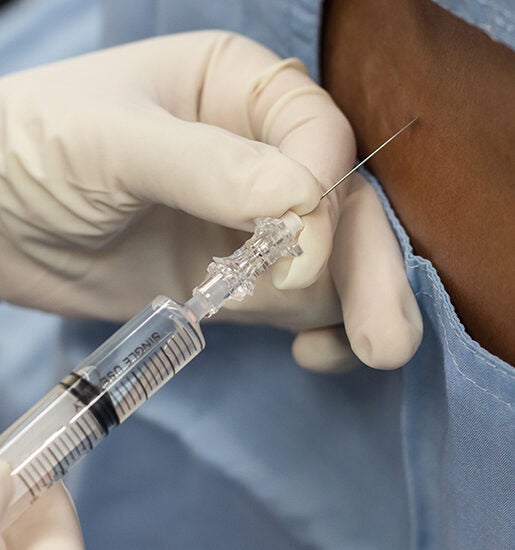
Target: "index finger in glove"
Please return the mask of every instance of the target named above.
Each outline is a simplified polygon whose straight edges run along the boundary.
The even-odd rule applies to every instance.
[[[309,286],[323,270],[329,256],[339,212],[338,195],[344,193],[343,186],[327,197],[318,207],[310,192],[308,200],[305,190],[308,175],[301,177],[294,164],[302,164],[316,179],[320,187],[318,196],[352,166],[355,156],[355,144],[352,130],[348,122],[327,93],[307,76],[304,65],[297,59],[282,60],[270,50],[242,36],[220,31],[205,31],[174,36],[147,42],[149,53],[144,56],[148,72],[148,60],[159,60],[152,69],[157,87],[160,105],[168,112],[185,121],[196,121],[219,127],[246,138],[262,141],[277,148],[283,156],[295,161],[289,168],[283,163],[297,182],[298,192],[279,171],[274,177],[274,169],[269,170],[260,184],[269,196],[269,212],[263,211],[261,215],[276,215],[273,209],[277,204],[295,206],[294,211],[304,214],[304,229],[300,236],[300,243],[305,253],[290,264],[289,260],[283,261],[275,272],[274,283],[281,288],[298,288]],[[224,143],[220,139],[219,154],[223,153]],[[161,53],[158,57],[151,53],[158,47]],[[167,59],[167,70],[163,70],[163,59]],[[185,51],[192,55],[184,56]]]
[[[221,41],[211,59],[203,92],[200,116],[202,120],[275,146],[285,155],[308,168],[321,185],[321,193],[352,167],[356,154],[354,136],[349,123],[327,93],[309,78],[302,63],[295,59],[281,60],[271,52],[249,40],[239,36],[233,36]],[[346,192],[343,186],[332,193],[312,212],[304,216],[304,228],[298,240],[305,253],[294,260],[283,260],[274,273],[274,283],[281,288],[299,288],[308,286],[316,280],[325,266],[332,248],[332,238],[339,215],[339,197]],[[291,189],[277,185],[274,194],[291,193]],[[219,105],[230,105],[233,110],[220,109]]]
[[[16,77],[3,85],[13,110],[21,120],[41,120],[45,140],[31,142],[26,155],[10,154],[9,166],[17,181],[23,181],[16,191],[29,199],[43,188],[23,163],[32,156],[44,158],[45,186],[58,197],[51,219],[60,221],[57,228],[45,219],[53,233],[62,232],[62,219],[69,217],[70,233],[91,232],[101,245],[118,234],[137,212],[155,202],[231,228],[253,230],[252,219],[261,216],[279,217],[289,210],[305,217],[305,227],[299,239],[306,253],[290,266],[283,262],[279,284],[285,287],[309,286],[322,270],[329,254],[337,207],[334,195],[318,206],[323,187],[332,183],[349,161],[344,152],[354,148],[350,127],[329,97],[302,72],[299,61],[281,61],[273,52],[247,39],[217,30],[162,38],[113,49]],[[53,108],[38,104],[26,116],[26,100],[15,101],[18,89],[34,88],[38,78],[55,83],[46,91]],[[81,109],[63,111],[61,103],[70,99],[54,95],[60,81],[64,90],[75,85]],[[10,124],[7,131],[12,143],[26,143],[25,124]],[[82,231],[75,226],[79,216]],[[31,84],[22,86],[24,77]],[[271,142],[261,144],[255,138]]]

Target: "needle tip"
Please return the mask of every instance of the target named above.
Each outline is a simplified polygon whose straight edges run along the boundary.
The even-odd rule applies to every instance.
[[[398,136],[403,132],[410,126],[418,120],[418,116],[415,116],[414,118],[394,134],[384,142],[368,156],[355,166],[334,184],[321,195],[320,200],[322,199],[330,193],[344,181],[353,173],[357,170],[378,152],[384,147]]]

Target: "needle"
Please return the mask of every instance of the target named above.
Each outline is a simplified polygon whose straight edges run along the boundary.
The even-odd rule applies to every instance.
[[[398,131],[383,143],[369,155],[341,178],[322,194],[320,198],[322,199],[335,189],[339,185],[377,153],[388,144],[403,132],[416,121],[419,119],[416,117]]]

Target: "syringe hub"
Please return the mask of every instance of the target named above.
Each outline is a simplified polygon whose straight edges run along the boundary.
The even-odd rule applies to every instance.
[[[253,294],[257,277],[283,256],[299,256],[303,252],[297,241],[297,236],[303,226],[302,220],[294,212],[288,212],[281,219],[268,218],[259,218],[255,220],[256,229],[252,237],[248,240],[230,256],[223,258],[214,257],[212,262],[207,266],[208,277],[197,287],[193,291],[193,296],[185,305],[192,313],[197,322],[203,318],[214,315],[228,299],[242,301],[245,297]]]

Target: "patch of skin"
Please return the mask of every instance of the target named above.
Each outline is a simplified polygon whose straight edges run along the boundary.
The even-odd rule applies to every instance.
[[[380,179],[412,241],[415,252],[429,259],[436,267],[467,330],[482,346],[511,364],[515,364],[515,261],[514,246],[515,224],[515,153],[515,53],[428,0],[399,0],[393,9],[389,0],[328,0],[325,5],[322,62],[324,84],[354,127],[361,156],[367,154],[416,114],[420,118],[407,139],[399,138],[370,162],[369,167]]]

